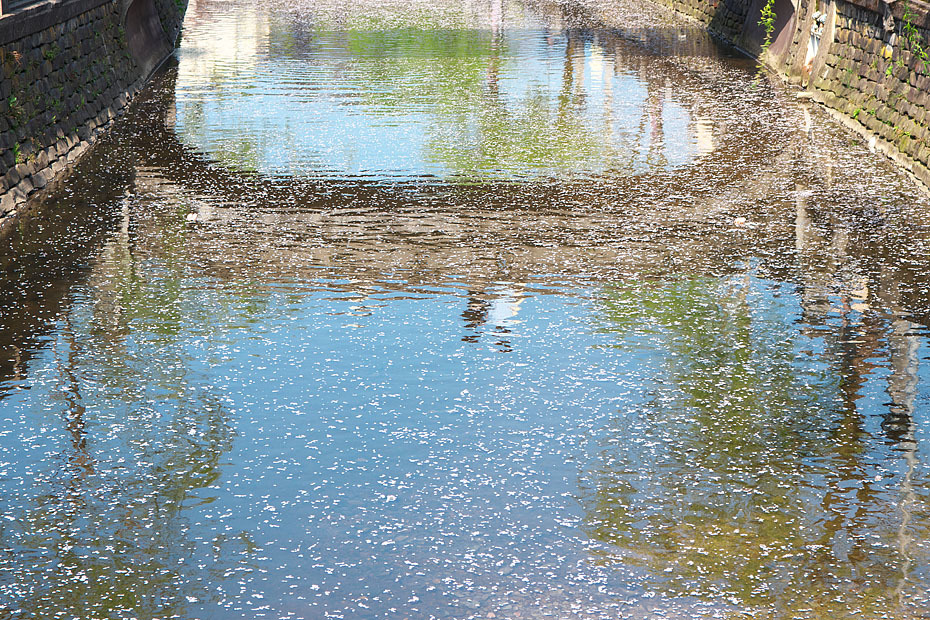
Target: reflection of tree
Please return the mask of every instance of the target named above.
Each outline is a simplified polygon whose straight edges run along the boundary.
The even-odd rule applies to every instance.
[[[179,115],[185,136],[228,166],[248,170],[275,170],[294,164],[315,168],[306,172],[328,174],[334,171],[314,169],[323,166],[357,165],[358,152],[398,146],[377,144],[380,127],[403,127],[417,152],[403,155],[422,159],[422,167],[456,178],[507,178],[585,172],[639,173],[651,168],[665,170],[672,159],[661,134],[665,104],[693,98],[694,76],[680,81],[674,94],[656,82],[645,52],[613,32],[594,33],[579,23],[549,31],[542,15],[533,16],[525,30],[507,28],[506,16],[513,8],[500,0],[481,3],[483,14],[440,25],[414,11],[397,10],[395,20],[381,26],[355,24],[358,7],[336,27],[325,10],[315,16],[313,5],[303,14],[267,21],[267,46],[275,61],[266,60],[263,44],[254,46],[252,62],[229,63],[214,58],[215,69],[202,59],[182,59],[183,84],[194,67],[213,86],[207,98],[194,94],[179,98]],[[340,155],[307,137],[317,133],[311,125],[320,112],[345,117],[345,130],[359,134],[340,140]],[[240,97],[253,112],[267,106],[269,113],[251,115],[228,103],[231,95]],[[675,160],[687,161],[692,141],[676,134],[681,144]],[[637,59],[631,67],[617,67],[618,53]],[[285,90],[296,95],[283,104],[276,94]],[[191,31],[186,40],[193,46],[201,35]],[[329,157],[345,158],[345,162],[324,161]],[[229,132],[233,140],[215,138]],[[694,128],[685,120],[686,133]]]
[[[890,566],[897,566],[897,576],[889,570],[885,603],[899,614],[912,604],[912,574],[921,569],[919,559],[914,557],[915,543],[926,534],[914,525],[914,515],[926,515],[926,499],[915,490],[915,481],[921,477],[913,415],[918,388],[918,336],[913,332],[918,325],[902,317],[900,281],[884,267],[871,273],[853,252],[869,245],[851,237],[859,231],[849,226],[836,211],[827,213],[826,222],[815,223],[808,208],[806,184],[800,183],[796,205],[796,244],[804,274],[801,289],[805,320],[818,328],[808,328],[811,333],[821,332],[826,350],[824,356],[840,378],[842,421],[835,430],[834,439],[837,445],[836,478],[827,485],[821,506],[831,515],[824,522],[823,539],[842,538],[849,541],[847,556],[861,558],[875,553],[868,543],[871,514],[861,510],[852,512],[848,489],[857,489],[856,502],[884,502],[886,511],[894,514],[897,522],[890,547],[896,552]],[[886,392],[891,399],[880,412],[881,430],[903,460],[898,466],[900,482],[893,489],[874,484],[869,469],[867,418],[860,409],[869,376],[887,367]],[[826,169],[827,180],[833,171]]]
[[[354,87],[376,115],[405,115],[410,107],[427,109],[433,118],[428,121],[425,160],[448,168],[455,175],[522,175],[533,169],[552,170],[569,169],[587,160],[596,145],[596,137],[586,125],[577,107],[548,91],[543,77],[532,80],[525,94],[507,93],[500,83],[502,69],[513,62],[508,35],[479,30],[430,32],[412,30],[389,32],[350,32],[350,51],[356,60],[351,75]],[[573,51],[579,42],[569,44],[567,62],[575,63],[584,56]]]
[[[192,377],[195,360],[186,350],[190,330],[179,319],[182,304],[191,303],[181,292],[184,263],[180,232],[184,229],[183,213],[172,209],[157,219],[161,260],[150,246],[141,254],[133,233],[146,224],[145,217],[133,221],[128,207],[123,208],[123,224],[111,236],[89,274],[89,290],[93,298],[66,311],[54,347],[64,437],[60,469],[51,464],[33,483],[39,494],[6,498],[4,515],[13,520],[0,530],[0,548],[11,553],[0,557],[0,569],[16,587],[5,588],[22,618],[179,617],[194,603],[209,600],[210,575],[205,570],[210,561],[187,562],[197,553],[182,510],[196,499],[194,491],[208,487],[219,478],[220,457],[231,448],[233,430],[221,399]],[[206,321],[214,307],[184,309]]]
[[[906,592],[914,595],[917,580],[909,581],[927,564],[903,538],[927,536],[927,523],[913,519],[913,513],[928,514],[927,493],[915,493],[913,463],[905,476],[907,513],[898,510],[903,498],[895,483],[876,481],[875,445],[865,431],[856,406],[851,368],[838,368],[828,356],[827,364],[805,351],[820,348],[792,323],[798,311],[751,280],[726,286],[711,279],[614,287],[603,302],[609,331],[618,333],[631,355],[644,348],[665,360],[655,374],[659,385],[645,413],[620,418],[604,440],[604,450],[582,475],[581,490],[589,536],[612,545],[599,558],[604,564],[620,560],[645,568],[654,587],[670,595],[705,597],[753,608],[773,617],[833,617],[856,608],[866,618],[885,612],[905,617]],[[824,356],[832,355],[827,342]]]
[[[181,436],[179,425],[168,425],[155,434],[137,434],[129,440],[134,446],[159,445],[160,451],[141,451],[138,461],[126,471],[108,471],[82,477],[67,472],[55,489],[25,505],[13,506],[17,526],[4,530],[0,543],[16,555],[4,563],[3,569],[17,584],[16,606],[29,618],[80,617],[116,617],[127,612],[138,618],[154,618],[182,614],[191,599],[203,600],[208,584],[197,578],[197,569],[185,561],[194,554],[194,543],[185,537],[186,525],[179,512],[193,490],[207,486],[217,477],[218,458],[229,447],[229,431],[221,404],[206,397],[201,402],[188,404],[174,413],[177,421],[197,419],[204,433],[195,439]],[[148,421],[137,418],[136,422],[145,426]],[[139,463],[150,457],[145,466]]]

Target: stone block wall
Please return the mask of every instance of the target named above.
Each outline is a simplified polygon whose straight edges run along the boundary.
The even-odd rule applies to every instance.
[[[891,31],[885,31],[883,15],[852,3],[836,2],[836,20],[834,36],[827,49],[822,70],[810,78],[809,87],[824,104],[840,112],[873,135],[885,151],[906,163],[926,183],[930,183],[930,174],[926,171],[930,165],[930,98],[930,57],[924,62],[920,56],[920,49],[930,48],[930,39],[925,25],[927,13],[924,7],[908,7],[907,20],[900,12]]]
[[[766,51],[762,50],[763,33],[758,23],[762,0],[658,0],[663,4],[704,24],[712,34],[761,58],[763,62],[806,90],[810,97],[835,111],[849,127],[865,135],[873,145],[909,169],[926,184],[930,185],[930,5],[918,0],[776,0],[777,23],[772,46]]]
[[[132,0],[58,0],[0,17],[0,227],[33,194],[43,188],[85,152],[99,133],[104,131],[148,78],[154,64],[132,40],[139,25],[127,22],[127,14],[133,14]],[[149,3],[148,12],[157,14],[166,39],[174,43],[180,30],[183,9],[173,0],[134,0]],[[172,49],[168,46],[156,49],[163,57]]]
[[[658,0],[662,3],[705,25],[711,32],[732,43],[739,40],[746,20],[750,4],[745,0]]]

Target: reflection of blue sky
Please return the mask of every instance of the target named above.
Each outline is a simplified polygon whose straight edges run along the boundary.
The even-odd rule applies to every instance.
[[[268,26],[235,50],[234,59],[210,47],[216,34],[209,23],[188,28],[180,54],[176,129],[186,143],[232,166],[275,174],[368,175],[406,177],[423,175],[497,177],[611,172],[634,173],[685,165],[697,156],[688,111],[665,85],[650,85],[637,74],[619,66],[603,46],[589,39],[574,42],[575,59],[567,58],[567,36],[543,29],[506,30],[495,45],[490,31],[449,31],[460,36],[473,36],[472,47],[462,56],[442,56],[410,42],[411,32],[377,33],[380,46],[369,55],[360,50],[357,33],[319,32],[290,55],[268,57],[270,51],[294,47],[279,25]],[[661,110],[660,133],[656,133],[655,109]],[[263,19],[245,14],[235,19]]]
[[[846,409],[842,382],[856,375],[829,342],[848,328],[848,317],[836,316],[811,333],[796,286],[752,278],[694,280],[699,286],[629,282],[612,310],[581,282],[482,285],[434,281],[430,287],[343,289],[345,278],[266,290],[194,279],[182,279],[176,304],[178,334],[168,338],[153,320],[131,320],[126,344],[114,345],[94,323],[95,292],[78,286],[75,307],[29,366],[28,389],[16,390],[5,402],[0,512],[39,531],[43,511],[61,518],[63,534],[103,547],[100,524],[115,527],[133,501],[143,507],[183,497],[170,521],[152,520],[133,535],[155,539],[165,566],[178,567],[176,581],[149,579],[152,564],[126,580],[170,586],[167,601],[198,588],[186,618],[256,617],[264,604],[310,617],[412,617],[468,595],[453,584],[460,574],[494,586],[487,605],[509,604],[527,589],[561,588],[605,617],[621,594],[637,604],[708,611],[667,586],[664,569],[691,551],[686,540],[667,550],[660,536],[679,527],[700,536],[702,548],[723,549],[762,516],[772,515],[779,530],[760,528],[750,540],[785,554],[775,575],[750,562],[760,545],[733,546],[731,555],[696,560],[701,568],[723,567],[720,580],[697,576],[699,591],[747,592],[740,584],[772,583],[759,597],[729,598],[744,611],[784,592],[801,602],[839,599],[833,609],[856,609],[854,585],[841,585],[846,571],[870,571],[869,591],[888,598],[905,557],[899,540],[902,475],[909,475],[914,540],[925,540],[928,485],[926,430],[918,425],[911,458],[883,430],[892,365],[861,376],[855,409]],[[61,489],[62,458],[74,452],[68,426],[68,383],[62,364],[80,381],[88,449],[99,474],[74,483],[96,502],[69,512]],[[10,525],[2,542],[22,552],[0,556],[0,567],[55,594],[74,586],[56,570],[57,531],[24,541]],[[100,618],[120,602],[118,565],[101,548],[93,599],[70,598],[60,604],[92,606]],[[205,462],[217,476],[177,493],[165,462],[180,452],[179,467]],[[910,543],[905,594],[918,597],[927,565],[927,548]],[[203,438],[211,398],[234,429],[228,445]],[[625,510],[637,519],[626,537],[599,539],[587,533]],[[524,617],[573,617],[568,609],[537,595]],[[164,263],[153,259],[139,266],[140,287],[157,287],[164,281]],[[487,301],[487,317],[471,326],[462,317],[473,297]],[[632,502],[598,503],[598,490],[635,489]],[[917,402],[926,400],[927,367],[908,380]],[[115,555],[120,561],[145,556],[131,544]],[[643,567],[623,560],[626,548],[650,563]],[[928,353],[923,331],[914,352],[922,360]],[[864,553],[847,555],[847,534]],[[745,299],[725,294],[742,281]],[[558,613],[531,613],[550,604]]]

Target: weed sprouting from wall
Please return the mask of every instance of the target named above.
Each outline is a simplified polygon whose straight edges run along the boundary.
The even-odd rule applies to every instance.
[[[919,59],[923,70],[926,73],[930,72],[930,54],[923,45],[922,37],[913,22],[914,15],[911,9],[910,0],[905,0],[904,7],[904,12],[902,22],[902,31],[903,37],[907,43],[911,54]],[[899,65],[903,65],[903,59],[899,58]]]
[[[758,57],[759,61],[757,75],[757,80],[761,78],[764,71],[764,60],[767,52],[772,43],[772,36],[775,26],[776,15],[774,7],[776,0],[766,0],[760,12],[760,20],[756,23],[763,28],[765,35],[761,48],[761,52]]]
[[[762,44],[762,54],[764,55],[772,43],[772,37],[775,27],[776,14],[774,8],[775,0],[767,0],[763,6],[760,13],[760,18],[758,25],[762,26],[765,33],[765,37]]]

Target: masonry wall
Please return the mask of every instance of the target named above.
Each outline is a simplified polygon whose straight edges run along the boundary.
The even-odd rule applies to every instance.
[[[660,2],[702,23],[710,29],[713,33],[730,42],[735,42],[740,38],[744,25],[747,20],[747,13],[749,9],[749,3],[744,0],[660,0]]]
[[[808,96],[837,112],[848,126],[868,136],[877,148],[907,167],[926,183],[930,184],[930,32],[930,5],[919,0],[897,0],[890,3],[878,0],[776,0],[776,25],[771,46],[763,51],[764,31],[758,24],[764,0],[659,0],[664,4],[704,24],[713,34],[754,55],[804,89]]]
[[[847,2],[838,2],[834,40],[824,60],[824,66],[811,81],[811,88],[818,93],[819,99],[877,135],[884,145],[921,167],[920,174],[924,181],[930,183],[930,176],[925,172],[930,163],[930,129],[930,109],[928,95],[930,87],[930,57],[925,65],[914,46],[902,31],[904,20],[899,17],[896,21],[897,44],[889,46],[883,32],[881,15]],[[928,30],[915,24],[920,47],[928,47]],[[920,20],[922,26],[927,16],[925,11],[910,21]]]
[[[183,5],[178,5],[175,0],[59,0],[0,17],[0,228],[31,195],[43,188],[83,154],[100,132],[104,131],[172,49],[181,27]]]

